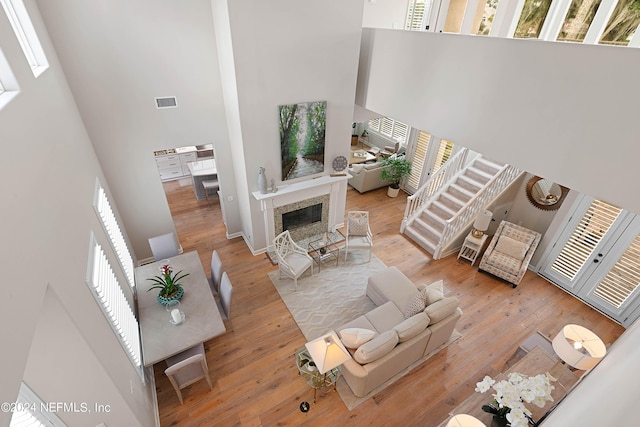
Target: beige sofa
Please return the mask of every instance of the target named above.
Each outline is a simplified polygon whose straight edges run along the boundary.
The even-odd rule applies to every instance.
[[[403,370],[430,353],[448,341],[462,312],[457,297],[443,297],[443,281],[417,287],[401,272],[395,267],[390,267],[369,278],[366,294],[375,302],[378,307],[335,330],[352,355],[352,359],[343,364],[342,373],[347,383],[357,397],[363,397]]]
[[[348,184],[361,193],[383,187],[387,186],[390,184],[388,180],[383,180],[380,175],[382,167],[379,161],[373,163],[359,164],[354,164],[349,167],[349,174],[352,177],[348,179]]]

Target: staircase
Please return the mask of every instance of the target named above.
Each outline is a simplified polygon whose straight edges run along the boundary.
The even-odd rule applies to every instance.
[[[479,211],[483,209],[513,181],[521,172],[513,167],[478,156],[465,167],[463,166],[465,153],[457,161],[458,165],[452,165],[454,170],[441,172],[447,179],[435,175],[413,195],[409,197],[401,231],[437,259],[448,254],[442,252],[459,234],[467,231]],[[434,191],[434,179],[440,183]],[[431,193],[428,197],[424,193]]]

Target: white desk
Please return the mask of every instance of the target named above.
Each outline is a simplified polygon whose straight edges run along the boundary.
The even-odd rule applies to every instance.
[[[175,326],[169,322],[169,314],[161,304],[157,301],[158,289],[147,291],[153,283],[147,279],[160,274],[159,268],[163,262],[159,261],[136,268],[135,274],[144,366],[150,366],[195,345],[209,340],[224,333],[226,329],[219,312],[197,252],[193,251],[168,259],[174,273],[182,270],[190,275],[180,281],[183,285],[185,293],[180,302],[180,308],[185,314],[185,320],[182,324]]]
[[[201,182],[217,178],[217,169],[215,159],[206,159],[204,160],[196,161],[187,163],[191,174],[194,192],[198,200],[203,200],[207,198]]]

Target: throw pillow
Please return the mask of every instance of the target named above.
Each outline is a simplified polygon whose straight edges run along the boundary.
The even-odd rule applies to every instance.
[[[400,343],[404,342],[410,339],[419,334],[426,329],[429,324],[430,320],[426,313],[421,312],[405,320],[393,328],[397,332]]]
[[[348,217],[348,224],[349,232],[348,230],[349,235],[356,236],[366,236],[368,231],[368,217],[364,216],[358,217]]]
[[[500,236],[496,245],[494,249],[499,252],[517,259],[522,260],[525,256],[528,249],[525,243],[516,240],[504,235]]]
[[[425,308],[424,312],[427,314],[430,320],[430,325],[439,322],[455,312],[457,307],[459,306],[459,301],[456,297],[452,296],[453,297],[447,297]]]
[[[396,331],[393,329],[382,333],[370,341],[360,346],[354,354],[354,360],[360,364],[364,364],[372,362],[379,359],[391,351],[398,344],[398,336]]]
[[[377,334],[376,332],[368,329],[358,328],[347,328],[340,331],[339,334],[342,342],[347,348],[356,349],[365,343],[369,341],[374,338]]]
[[[425,306],[428,306],[444,298],[444,289],[443,280],[439,280],[424,287],[421,292],[423,293],[425,300]]]
[[[408,319],[418,313],[422,312],[426,308],[425,295],[421,292],[417,292],[408,303],[404,310],[403,314],[405,319]]]

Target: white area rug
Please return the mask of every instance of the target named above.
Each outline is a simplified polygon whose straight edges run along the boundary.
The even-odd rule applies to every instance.
[[[334,260],[323,264],[319,272],[314,264],[314,276],[307,272],[298,281],[298,290],[295,292],[293,280],[286,277],[280,278],[278,269],[269,273],[269,277],[285,303],[308,342],[331,330],[335,329],[377,307],[366,295],[366,288],[369,275],[387,268],[373,253],[370,262],[366,262],[367,253],[361,252],[352,252],[345,263],[343,254],[337,267]],[[455,330],[448,342],[413,364],[364,397],[360,398],[354,395],[344,379],[340,377],[336,388],[347,408],[351,410],[403,376],[442,349],[462,336]]]
[[[366,296],[366,288],[369,275],[387,268],[373,253],[370,262],[366,262],[368,254],[363,251],[349,252],[346,263],[342,250],[338,267],[333,259],[323,263],[318,273],[317,264],[314,264],[314,274],[310,275],[310,269],[298,280],[298,290],[295,291],[293,280],[285,276],[280,279],[279,269],[269,273],[269,277],[307,340],[312,340],[354,319],[376,307],[374,303]]]

